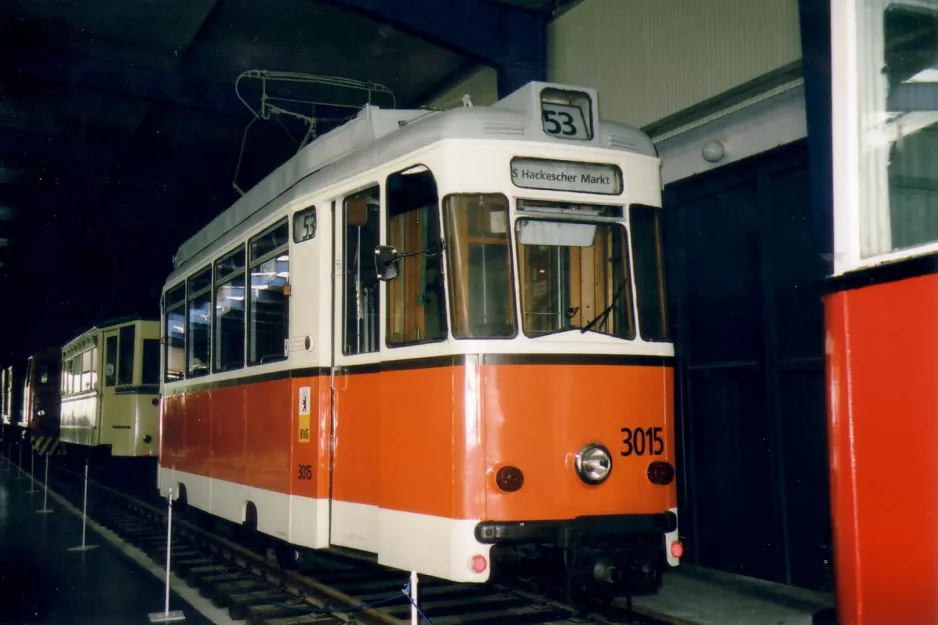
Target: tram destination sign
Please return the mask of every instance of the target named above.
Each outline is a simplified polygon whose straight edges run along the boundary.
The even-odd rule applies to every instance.
[[[612,195],[619,195],[622,191],[622,181],[621,170],[614,165],[563,161],[529,158],[514,158],[511,163],[511,172],[512,182],[517,186],[523,188]]]

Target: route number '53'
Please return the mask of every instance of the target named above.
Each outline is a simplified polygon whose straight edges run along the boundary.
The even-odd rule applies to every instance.
[[[650,427],[645,429],[624,427],[620,430],[623,436],[622,442],[623,446],[621,453],[622,456],[639,455],[661,455],[664,451],[664,441],[661,435],[662,431],[662,427]]]

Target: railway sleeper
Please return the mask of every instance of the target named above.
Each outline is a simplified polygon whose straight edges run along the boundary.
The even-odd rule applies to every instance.
[[[197,550],[189,549],[178,550],[174,547],[172,554],[172,559],[181,558],[194,558],[202,555],[202,552]],[[156,553],[150,554],[151,561],[158,565],[165,565],[166,557],[165,551],[160,553]]]
[[[174,556],[171,563],[171,567],[176,576],[182,579],[186,579],[191,568],[209,566],[223,566],[226,562],[214,557],[206,557],[204,554],[200,553],[190,558],[182,557],[178,558]]]
[[[265,580],[258,578],[250,580],[236,581],[215,584],[212,588],[212,592],[209,598],[215,606],[226,609],[229,605],[231,596],[248,592],[262,591],[270,588],[271,584]]]
[[[185,578],[185,582],[192,587],[197,587],[201,579],[207,576],[240,572],[245,570],[235,566],[223,564],[217,564],[215,565],[210,565],[194,567],[190,568]]]
[[[228,609],[229,617],[233,620],[244,620],[248,618],[248,609],[252,606],[275,603],[282,603],[291,600],[295,600],[295,595],[278,590],[272,589],[240,594],[233,594],[229,596],[229,602]]]
[[[213,588],[216,584],[223,583],[245,581],[251,581],[259,578],[255,575],[245,572],[233,573],[204,576],[199,582],[198,587],[200,595],[207,598],[212,597]]]
[[[515,608],[497,609],[477,612],[472,614],[460,613],[447,616],[436,616],[432,614],[428,614],[435,625],[530,625],[556,621],[564,621],[569,619],[570,615],[563,611],[541,605],[526,605]]]
[[[307,617],[311,616],[312,606],[306,607],[288,607],[279,602],[278,604],[266,603],[253,605],[247,608],[247,616],[246,620],[248,625],[265,625],[267,621],[274,619],[278,619],[294,617]]]
[[[467,597],[450,599],[425,600],[426,597],[421,596],[418,603],[422,611],[434,619],[439,617],[470,614],[477,612],[523,607],[526,602],[516,597],[499,597],[488,599],[471,598]],[[396,605],[385,610],[390,615],[401,619],[406,618],[410,613],[410,603],[402,595],[403,605]]]

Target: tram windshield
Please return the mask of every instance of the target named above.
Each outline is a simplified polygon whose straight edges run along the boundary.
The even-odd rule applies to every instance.
[[[626,340],[670,341],[659,208],[635,204],[628,208],[632,235],[622,222],[609,220],[625,218],[623,207],[518,200],[519,218],[514,222],[515,254],[510,253],[508,199],[499,194],[466,194],[447,197],[443,210],[453,335],[462,339],[512,338],[517,335],[513,262],[518,264],[521,330],[526,336],[534,338],[574,330],[594,332]]]
[[[624,339],[634,339],[636,335],[627,229],[620,223],[586,221],[591,216],[609,217],[621,215],[621,208],[553,203],[549,204],[519,201],[519,210],[532,209],[541,213],[550,211],[583,218],[584,221],[552,220],[548,218],[519,218],[515,224],[518,253],[522,323],[524,334],[534,337],[575,329],[593,331]]]
[[[514,309],[514,285],[508,234],[508,201],[505,196],[496,194],[467,194],[448,197],[444,205],[444,226],[448,267],[453,335],[457,338],[513,338],[517,333]]]

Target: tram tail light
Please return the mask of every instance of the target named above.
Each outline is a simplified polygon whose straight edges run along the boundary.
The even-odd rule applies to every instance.
[[[679,541],[675,541],[670,544],[670,552],[671,556],[678,559],[682,557],[684,552],[683,544]]]
[[[647,475],[649,480],[652,484],[665,486],[669,484],[673,481],[675,473],[674,467],[670,463],[661,461],[655,461],[650,464],[647,471]]]
[[[523,473],[519,468],[512,466],[503,466],[498,471],[495,478],[496,484],[502,491],[510,493],[520,490],[524,482],[524,477]]]
[[[472,557],[470,563],[470,569],[475,573],[480,574],[484,572],[487,568],[487,561],[485,557],[477,554]]]

